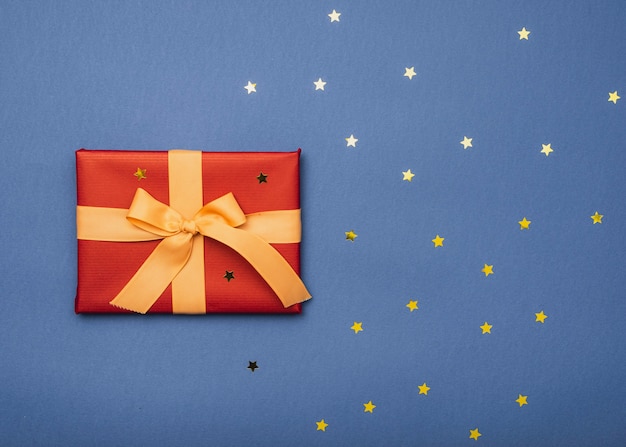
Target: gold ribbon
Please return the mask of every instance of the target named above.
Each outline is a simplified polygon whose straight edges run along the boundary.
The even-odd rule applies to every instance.
[[[202,236],[214,239],[232,248],[248,261],[275,292],[285,307],[310,299],[310,294],[296,273],[282,256],[269,243],[292,243],[300,241],[300,210],[277,210],[245,215],[233,195],[229,193],[202,206],[201,151],[168,151],[170,206],[158,201],[142,188],[138,188],[129,209],[77,206],[77,235],[79,239],[133,242],[163,239],[126,285],[110,303],[121,308],[145,314],[171,282],[173,313],[206,313],[204,282],[204,245]]]

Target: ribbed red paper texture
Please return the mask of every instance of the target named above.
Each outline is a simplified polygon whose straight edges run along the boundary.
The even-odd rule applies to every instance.
[[[207,203],[231,191],[245,213],[299,208],[299,150],[292,152],[202,152],[203,202]],[[168,183],[168,156],[166,151],[119,151],[82,149],[76,152],[77,182],[77,204],[84,206],[128,208],[138,187],[143,188],[159,201],[169,204]],[[75,309],[77,313],[129,313],[109,304],[157,245],[159,241],[139,242],[114,242],[78,240],[78,283]],[[277,296],[254,269],[239,254],[218,242],[205,238],[205,280],[207,313],[300,313],[300,303],[285,309]],[[300,273],[300,244],[273,244],[299,275]],[[170,286],[150,309],[149,313],[172,313]],[[146,179],[139,180],[133,175],[137,168],[146,169]],[[234,272],[235,279],[228,282],[224,276],[226,270]],[[257,177],[262,171],[267,177],[267,183],[259,183]]]

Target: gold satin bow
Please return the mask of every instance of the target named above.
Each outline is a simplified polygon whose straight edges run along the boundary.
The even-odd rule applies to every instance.
[[[310,295],[301,280],[284,258],[260,236],[240,228],[247,219],[231,192],[206,204],[194,216],[191,220],[185,220],[180,213],[152,197],[146,190],[138,188],[126,217],[129,222],[141,229],[156,236],[149,239],[163,239],[127,284],[111,302],[114,306],[141,313],[146,313],[186,264],[192,251],[193,239],[202,235],[216,240],[235,250],[250,263],[274,291],[285,307],[308,299]]]

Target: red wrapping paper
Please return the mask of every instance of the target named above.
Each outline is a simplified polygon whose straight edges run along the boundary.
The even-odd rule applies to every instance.
[[[203,203],[207,203],[229,192],[233,193],[244,213],[300,208],[299,191],[299,150],[292,152],[202,152]],[[168,157],[167,151],[118,151],[81,149],[76,152],[77,184],[77,206],[128,208],[138,187],[143,188],[159,201],[169,204]],[[301,303],[285,308],[273,291],[250,264],[231,248],[205,237],[204,265],[207,313],[301,313]],[[78,283],[75,304],[75,313],[132,313],[108,304],[130,279],[160,241],[124,242],[90,241],[78,239]],[[287,261],[298,275],[300,274],[300,243],[271,244]],[[147,313],[172,313],[172,294],[170,285]],[[134,174],[138,168],[146,169],[146,178],[139,180]],[[226,271],[234,271],[234,279],[228,281],[224,276]],[[267,182],[259,183],[258,177],[261,172],[267,176]]]

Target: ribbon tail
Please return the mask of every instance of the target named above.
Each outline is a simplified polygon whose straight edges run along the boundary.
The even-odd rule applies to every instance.
[[[285,308],[311,298],[310,294],[300,278],[280,253],[260,237],[249,232],[221,224],[215,224],[208,228],[206,233],[201,230],[204,234],[234,249],[250,263],[277,295]]]
[[[192,246],[192,235],[188,233],[180,233],[163,239],[117,296],[109,303],[115,306],[127,310],[145,314],[159,298],[163,292],[183,268],[190,257]]]

